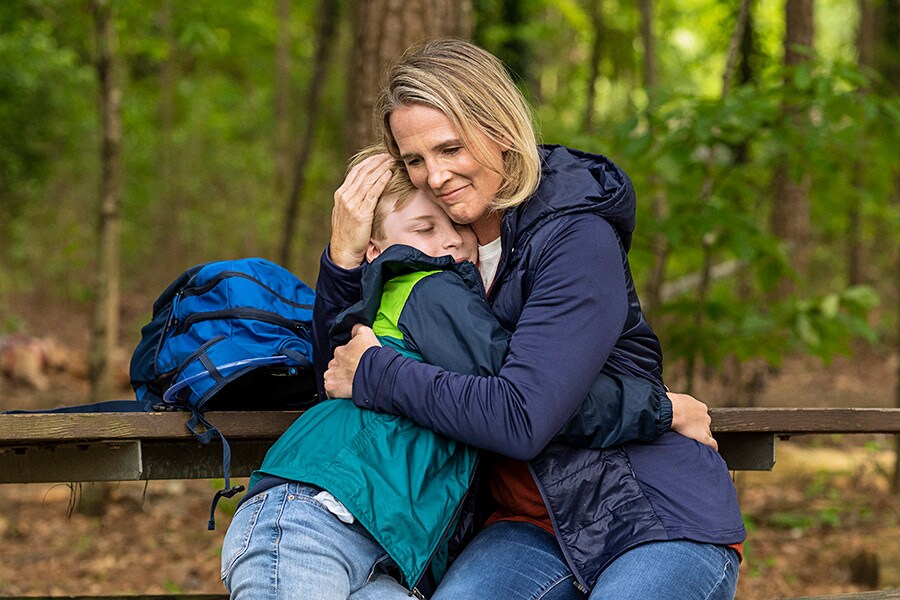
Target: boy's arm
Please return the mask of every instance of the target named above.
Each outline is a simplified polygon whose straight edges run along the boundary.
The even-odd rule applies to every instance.
[[[511,334],[499,324],[485,301],[470,289],[454,273],[438,272],[419,281],[413,289],[401,314],[399,328],[427,363],[458,373],[485,376],[496,375],[503,363]],[[601,374],[594,383],[590,393],[580,408],[553,441],[588,448],[606,447],[631,441],[649,441],[671,428],[672,406],[663,387],[641,378],[615,374]]]
[[[509,347],[510,333],[501,326],[482,297],[467,286],[458,275],[449,271],[438,271],[418,281],[410,292],[399,318],[398,327],[411,347],[423,357],[424,362],[462,375],[493,376],[500,370]]]

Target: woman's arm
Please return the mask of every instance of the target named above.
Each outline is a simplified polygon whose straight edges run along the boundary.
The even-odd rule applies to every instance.
[[[624,325],[627,309],[626,285],[619,244],[609,224],[599,218],[582,218],[569,222],[543,250],[510,343],[510,350],[497,377],[460,375],[402,357],[389,348],[371,348],[362,353],[358,371],[352,364],[354,358],[336,353],[329,376],[352,377],[353,399],[358,405],[408,417],[425,426],[467,443],[519,459],[533,458],[551,441],[580,405],[613,348]]]
[[[334,351],[329,332],[336,315],[360,299],[360,283],[366,247],[370,238],[375,205],[390,179],[393,160],[388,154],[379,154],[363,160],[349,170],[340,187],[335,191],[332,215],[332,236],[320,261],[320,269],[316,285],[316,296],[313,314],[313,356],[319,394],[323,400],[326,396],[322,377]]]
[[[423,279],[414,286],[405,303],[398,325],[407,343],[424,358],[425,362],[455,373],[490,376],[499,373],[508,349],[510,334],[499,324],[482,297],[466,286],[458,275],[448,272],[438,272]],[[671,428],[715,448],[715,440],[711,437],[707,407],[690,396],[667,392],[663,386],[643,378],[622,374],[602,373],[593,382],[587,397],[553,441],[581,447],[601,448],[631,441],[649,441]],[[371,331],[360,327],[358,337],[341,350],[347,352],[357,348],[359,355],[370,346],[379,346]],[[353,372],[349,372],[345,390],[332,389],[334,395],[350,397]],[[352,362],[355,371],[359,356]]]

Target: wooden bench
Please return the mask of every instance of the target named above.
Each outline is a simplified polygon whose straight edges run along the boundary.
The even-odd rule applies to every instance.
[[[59,413],[0,415],[0,483],[37,483],[222,478],[222,446],[215,441],[205,446],[199,444],[185,426],[186,413],[162,413],[69,414]],[[720,445],[720,450],[731,470],[771,470],[776,463],[776,443],[798,435],[838,433],[877,433],[900,434],[900,409],[853,408],[711,408],[713,431]],[[259,465],[268,448],[301,413],[295,412],[209,412],[207,417],[228,439],[232,449],[232,477],[246,477]],[[194,595],[78,597],[73,596],[53,598],[75,600],[220,600],[226,595]],[[819,597],[823,600],[900,600],[900,590]],[[0,600],[25,600],[1,596]]]
[[[223,476],[221,446],[215,441],[205,446],[199,444],[185,426],[186,413],[165,412],[161,413],[69,414],[61,413],[0,415],[0,483],[32,483],[216,478]],[[731,470],[771,470],[776,460],[776,440],[784,440],[796,435],[831,433],[900,433],[900,409],[850,408],[711,408],[713,431],[720,445],[720,450]],[[206,415],[226,437],[232,447],[232,477],[246,477],[259,465],[268,448],[300,414],[296,412],[220,412]]]

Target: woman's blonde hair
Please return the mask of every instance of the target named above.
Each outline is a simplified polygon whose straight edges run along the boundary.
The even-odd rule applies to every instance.
[[[388,71],[387,80],[375,108],[376,127],[381,128],[384,144],[393,157],[399,158],[400,152],[390,128],[390,115],[398,107],[413,105],[424,105],[438,110],[447,116],[475,157],[502,176],[502,183],[493,201],[493,208],[500,210],[518,205],[528,199],[537,188],[540,180],[540,162],[530,108],[500,61],[488,52],[473,44],[456,38],[442,38],[421,43],[410,48]],[[502,164],[491,164],[491,154],[477,131],[504,148]]]
[[[383,240],[385,236],[384,229],[384,220],[389,213],[402,209],[418,190],[412,183],[402,162],[395,160],[391,166],[392,174],[391,179],[381,194],[376,204],[373,217],[371,237],[376,240]],[[348,163],[348,171],[366,159],[379,154],[388,154],[387,149],[381,144],[376,144],[365,148],[354,155]]]

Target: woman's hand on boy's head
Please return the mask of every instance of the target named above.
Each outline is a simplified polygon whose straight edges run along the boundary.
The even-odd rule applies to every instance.
[[[365,351],[372,347],[380,347],[381,345],[371,328],[358,323],[353,327],[351,340],[346,344],[335,349],[334,357],[328,364],[328,368],[324,375],[324,385],[327,396],[331,398],[352,398],[352,388],[353,380],[361,358]]]
[[[673,412],[672,425],[672,430],[685,436],[718,450],[718,444],[711,432],[711,419],[709,415],[707,405],[687,394],[668,392],[667,394],[672,403]]]
[[[380,154],[365,159],[349,171],[344,181],[334,194],[334,207],[332,213],[332,233],[329,250],[329,256],[334,264],[345,269],[357,268],[363,261],[367,245],[370,239],[375,206],[392,175],[393,158],[386,154]]]

